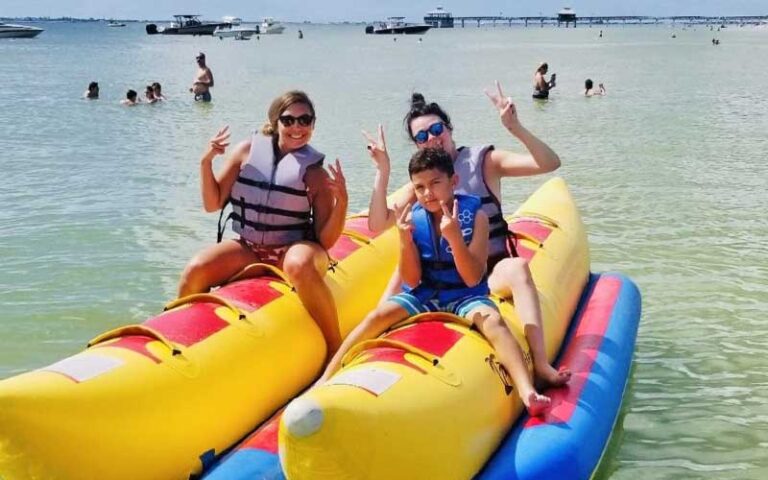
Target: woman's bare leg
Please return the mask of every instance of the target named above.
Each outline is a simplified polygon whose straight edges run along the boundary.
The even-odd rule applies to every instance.
[[[330,290],[324,280],[328,265],[328,257],[326,252],[319,244],[307,241],[294,244],[288,249],[283,260],[283,269],[296,290],[301,302],[320,328],[326,341],[327,349],[326,356],[329,360],[341,344],[341,339],[335,302]]]
[[[250,248],[235,240],[228,239],[217,244],[209,246],[194,256],[187,265],[181,276],[178,293],[179,297],[185,296],[196,293],[207,293],[211,287],[220,285],[249,264],[258,262],[258,258]]]
[[[542,317],[538,294],[526,261],[520,257],[502,259],[494,268],[488,280],[489,286],[493,293],[504,298],[512,297],[518,316],[523,323],[525,335],[529,345],[533,359],[535,373],[537,378],[549,385],[558,386],[565,384],[570,380],[571,372],[566,368],[557,371],[548,361],[543,334]]]

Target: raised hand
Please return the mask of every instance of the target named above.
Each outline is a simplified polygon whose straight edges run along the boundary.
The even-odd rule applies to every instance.
[[[329,176],[326,182],[326,186],[332,193],[337,202],[341,201],[346,202],[348,201],[348,194],[346,186],[346,180],[343,174],[339,159],[337,158],[335,162],[335,169],[333,164],[328,166],[329,172]]]
[[[499,115],[502,123],[508,130],[513,131],[521,126],[518,118],[515,104],[512,102],[512,98],[504,95],[500,83],[496,80],[496,92],[492,93],[486,90],[484,91],[499,112]]]
[[[362,132],[368,143],[367,146],[368,151],[371,158],[378,170],[389,172],[390,166],[390,160],[388,155],[384,133],[383,127],[380,123],[378,126],[378,139],[373,138],[369,133],[364,130]]]
[[[440,202],[443,213],[440,223],[441,236],[451,243],[461,238],[461,230],[458,218],[458,203],[456,199],[454,199],[453,206],[453,212],[449,211],[445,202]]]
[[[229,141],[230,135],[229,126],[225,126],[217,132],[215,136],[209,140],[209,151],[215,155],[222,155],[225,153],[226,147],[230,145]]]
[[[395,203],[394,208],[395,212],[396,224],[398,231],[402,234],[411,234],[413,230],[412,215],[412,205],[413,204],[409,203],[402,207]]]

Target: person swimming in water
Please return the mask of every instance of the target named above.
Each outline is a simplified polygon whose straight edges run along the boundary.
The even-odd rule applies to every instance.
[[[99,86],[97,82],[93,81],[89,83],[87,90],[83,93],[83,98],[90,99],[99,99]]]
[[[592,79],[585,79],[585,87],[584,95],[588,97],[595,96],[601,96],[606,94],[605,89],[602,83],[598,83],[598,88],[595,89]]]
[[[126,99],[121,100],[121,104],[127,106],[134,106],[140,103],[137,92],[135,90],[129,89],[126,94]]]

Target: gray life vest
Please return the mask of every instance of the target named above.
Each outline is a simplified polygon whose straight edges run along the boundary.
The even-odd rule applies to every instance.
[[[284,156],[277,162],[272,138],[255,132],[252,138],[249,158],[241,168],[239,175],[232,188],[229,201],[232,205],[232,211],[229,216],[232,220],[232,229],[244,239],[257,245],[272,246],[283,246],[312,237],[312,212],[304,177],[308,167],[322,164],[325,155],[307,145]],[[220,226],[220,236],[224,229]]]
[[[488,152],[495,148],[491,145],[470,147],[460,147],[454,165],[455,173],[460,177],[455,192],[459,194],[472,195],[481,198],[481,207],[488,217],[489,221],[489,258],[509,254],[508,243],[509,229],[503,215],[499,199],[489,189],[483,173],[484,160]]]

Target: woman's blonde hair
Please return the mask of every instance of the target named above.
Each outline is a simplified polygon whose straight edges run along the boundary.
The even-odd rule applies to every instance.
[[[278,131],[277,123],[281,114],[292,105],[298,103],[306,105],[309,109],[313,117],[316,117],[313,103],[305,92],[296,90],[292,90],[285,93],[273,100],[268,110],[268,119],[261,129],[262,134],[270,136],[276,136]]]

